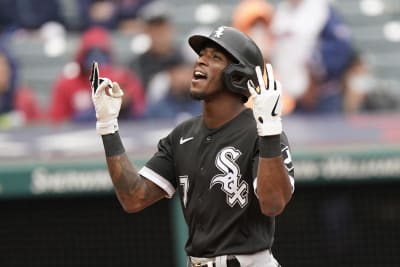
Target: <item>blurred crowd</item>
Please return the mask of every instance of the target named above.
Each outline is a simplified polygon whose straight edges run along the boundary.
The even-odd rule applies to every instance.
[[[119,82],[125,93],[120,115],[121,120],[164,119],[179,120],[200,114],[202,104],[193,100],[188,95],[195,57],[187,53],[178,37],[187,34],[178,32],[173,19],[174,9],[164,0],[1,0],[0,5],[0,129],[45,122],[57,125],[68,122],[86,122],[95,120],[95,114],[91,99],[91,92],[88,80],[91,65],[94,60],[99,62],[101,75]],[[286,0],[273,4],[265,0],[244,0],[236,2],[231,15],[230,23],[253,38],[262,50],[265,62],[271,62],[283,86],[284,96],[284,114],[288,116],[296,114],[344,114],[398,109],[398,103],[389,96],[385,98],[380,95],[378,80],[364,58],[364,54],[354,45],[351,29],[330,0]],[[70,65],[54,79],[52,86],[48,88],[49,102],[46,106],[40,105],[35,94],[35,89],[20,81],[18,63],[24,60],[11,52],[9,39],[23,31],[36,32],[51,22],[59,26],[63,31],[78,33],[80,38]],[[126,62],[122,63],[115,58],[119,47],[114,45],[112,34],[116,32],[129,36],[140,36],[137,46],[138,54],[127,55]],[[192,32],[204,31],[207,25],[199,25]],[[251,107],[251,98],[247,104]]]

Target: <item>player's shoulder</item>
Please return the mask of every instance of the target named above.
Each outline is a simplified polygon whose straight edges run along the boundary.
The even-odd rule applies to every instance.
[[[255,123],[253,112],[251,108],[246,108],[246,110],[245,108],[241,114],[240,114],[242,118],[246,120],[253,121]]]
[[[240,115],[235,119],[235,123],[241,126],[239,127],[247,130],[251,130],[252,128],[255,132],[256,130],[256,121],[255,121],[252,109],[248,108],[247,108],[243,111],[242,111]]]

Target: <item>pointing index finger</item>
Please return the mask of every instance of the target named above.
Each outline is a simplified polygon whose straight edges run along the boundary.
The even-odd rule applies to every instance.
[[[91,84],[94,91],[95,92],[99,86],[99,73],[98,64],[95,60],[92,64],[92,68],[91,72],[90,79]]]

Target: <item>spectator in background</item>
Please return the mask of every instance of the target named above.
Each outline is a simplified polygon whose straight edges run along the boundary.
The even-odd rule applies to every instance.
[[[344,112],[349,114],[353,113],[372,112],[378,112],[393,111],[397,109],[400,105],[398,98],[386,89],[382,83],[376,78],[370,66],[368,65],[361,52],[356,51],[353,55],[344,76],[343,82],[344,88]]]
[[[241,0],[235,8],[233,12],[232,19],[232,26],[242,31],[251,37],[256,43],[259,47],[263,55],[265,63],[266,62],[270,61],[271,52],[274,45],[274,38],[271,29],[271,24],[274,14],[274,7],[270,3],[265,0]]]
[[[74,7],[80,15],[76,18],[81,21],[70,23],[79,25],[83,30],[95,26],[100,26],[110,30],[116,30],[122,33],[130,34],[139,32],[141,29],[141,24],[138,18],[138,13],[141,8],[154,0],[78,0],[74,0]]]
[[[1,97],[0,110],[0,114],[8,113],[14,109],[13,100],[16,93],[17,85],[17,69],[16,62],[11,56],[9,52],[3,47],[1,47],[0,54],[0,86]]]
[[[123,103],[120,113],[121,118],[126,119],[131,119],[140,118],[143,114],[145,107],[145,99],[143,87],[139,79],[129,69],[119,66],[114,63],[114,59],[112,43],[110,36],[107,30],[101,27],[92,27],[83,33],[79,46],[76,52],[75,64],[77,70],[73,73],[66,71],[58,78],[54,85],[52,95],[52,99],[50,104],[49,115],[52,122],[57,123],[68,121],[73,121],[77,122],[84,121],[95,121],[95,112],[91,100],[91,92],[89,78],[92,62],[97,61],[101,69],[102,75],[106,76],[113,80],[118,80],[124,91]]]
[[[274,66],[274,70],[278,73],[282,84],[288,94],[296,100],[300,99],[307,90],[310,84],[309,64],[320,33],[328,17],[327,0],[287,0],[281,2],[277,5],[271,28],[275,37],[275,43],[271,59]]]
[[[38,30],[45,22],[53,21],[62,24],[65,22],[61,10],[60,1],[54,0],[0,0],[0,20],[5,30],[9,32],[13,32],[19,29],[32,30]]]
[[[190,117],[198,115],[201,113],[201,103],[191,98],[189,91],[193,69],[193,65],[180,60],[172,63],[166,73],[161,73],[153,79],[158,85],[154,90],[166,92],[161,95],[154,93],[153,97],[149,97],[149,105],[145,117],[149,119],[169,119],[179,121],[181,121]]]
[[[16,26],[15,19],[13,12],[10,12],[10,7],[14,4],[14,0],[2,0],[4,1],[0,1],[0,33],[1,39],[2,39],[7,35],[15,30]]]
[[[161,1],[155,1],[145,6],[140,12],[140,17],[144,23],[144,33],[149,36],[151,43],[148,50],[133,59],[130,66],[139,73],[146,89],[146,95],[148,103],[148,107],[145,117],[149,119],[170,119],[180,121],[189,117],[200,114],[201,110],[201,104],[190,97],[189,91],[194,61],[185,57],[184,52],[176,42],[175,44],[176,37],[175,26],[171,19],[171,12],[165,2]]]
[[[117,10],[118,22],[117,29],[120,33],[127,34],[136,34],[142,31],[142,24],[139,18],[139,14],[138,13],[145,5],[149,4],[152,0],[122,0],[118,2]]]
[[[343,103],[345,100],[343,81],[346,71],[352,60],[354,52],[350,30],[338,13],[332,5],[328,5],[328,16],[323,28],[318,37],[315,49],[309,65],[310,77],[310,85],[305,93],[298,103],[296,111],[310,113],[340,113],[344,112]]]
[[[79,11],[81,15],[82,22],[81,23],[84,30],[88,29],[95,26],[103,27],[109,30],[115,29],[117,25],[118,13],[116,1],[110,0],[78,0],[77,2]]]
[[[149,47],[145,52],[134,57],[129,64],[132,69],[138,74],[145,88],[147,94],[148,94],[152,80],[156,75],[163,72],[167,74],[167,72],[170,66],[176,65],[175,62],[183,62],[184,58],[179,47],[175,42],[176,38],[175,26],[171,20],[171,16],[170,11],[165,2],[159,1],[155,1],[148,4],[141,9],[139,13],[144,25],[143,33],[149,37],[150,41]]]
[[[0,46],[0,128],[3,129],[17,127],[25,125],[28,123],[38,122],[43,118],[42,113],[35,95],[31,89],[26,86],[20,86],[18,83],[18,76],[17,74],[18,70],[17,65],[15,60],[9,52],[4,46]]]
[[[371,92],[376,85],[376,82],[371,74],[369,69],[362,58],[360,54],[355,52],[352,58],[344,76],[343,82],[344,86],[344,95],[345,95],[343,104],[345,113],[358,113],[362,111],[367,95]]]
[[[335,113],[342,112],[343,92],[342,79],[353,52],[350,31],[331,4],[329,0],[289,0],[280,3],[277,7],[277,12],[272,26],[276,39],[272,60],[288,93],[297,100],[295,112],[302,113]]]
[[[271,28],[271,23],[273,19],[275,11],[273,6],[265,0],[243,0],[238,3],[233,12],[232,19],[232,26],[240,30],[250,36],[260,48],[264,58],[265,63],[271,63],[271,54],[273,50],[275,41]],[[283,98],[283,114],[287,114],[293,111],[295,105],[294,100],[284,89]],[[252,103],[251,97],[246,105],[251,107]],[[279,73],[276,73],[277,77],[279,77]]]

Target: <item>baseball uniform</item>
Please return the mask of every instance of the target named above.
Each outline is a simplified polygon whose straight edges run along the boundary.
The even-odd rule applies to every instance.
[[[251,109],[246,109],[230,121],[217,129],[209,129],[204,124],[202,116],[195,117],[179,125],[166,137],[159,141],[158,150],[139,172],[144,177],[154,182],[165,191],[168,197],[172,197],[176,190],[179,194],[185,220],[189,228],[189,235],[186,245],[186,251],[188,255],[198,257],[213,257],[221,255],[250,254],[271,248],[274,237],[274,218],[265,216],[261,212],[255,189],[259,155],[258,137],[255,120]],[[281,148],[284,162],[293,186],[294,169],[292,163],[289,146],[286,136],[283,132],[281,138]]]

